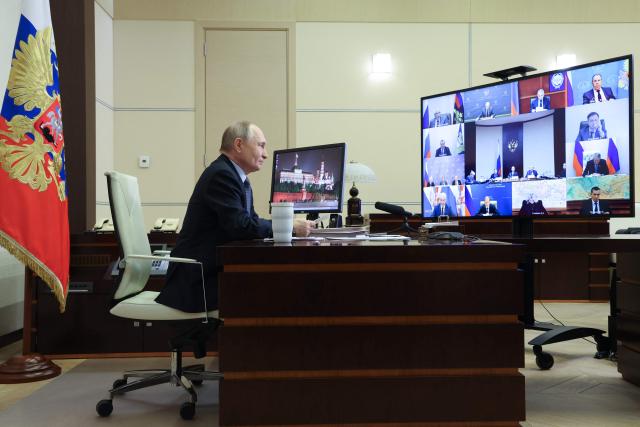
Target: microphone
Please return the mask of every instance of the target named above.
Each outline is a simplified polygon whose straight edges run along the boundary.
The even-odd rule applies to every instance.
[[[374,206],[377,209],[391,214],[410,217],[414,215],[411,213],[406,211],[403,207],[396,205],[383,202],[376,202]]]

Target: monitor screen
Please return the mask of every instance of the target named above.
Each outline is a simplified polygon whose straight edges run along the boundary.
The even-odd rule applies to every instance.
[[[630,55],[463,90],[421,98],[421,195],[423,217],[524,217],[634,216],[633,167],[633,108],[632,59]]]
[[[293,202],[295,213],[337,213],[342,211],[343,186],[346,152],[346,143],[325,145],[273,151],[273,162],[271,195],[270,202]]]

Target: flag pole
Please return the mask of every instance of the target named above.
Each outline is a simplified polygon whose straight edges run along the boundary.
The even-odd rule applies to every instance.
[[[32,311],[35,287],[35,281],[36,275],[25,265],[24,300],[23,342],[22,351],[22,355],[17,355],[12,357],[4,363],[0,365],[0,384],[11,384],[32,382],[49,379],[58,376],[61,372],[61,368],[46,357],[40,354],[31,352],[32,348],[32,342],[31,338],[32,330]]]

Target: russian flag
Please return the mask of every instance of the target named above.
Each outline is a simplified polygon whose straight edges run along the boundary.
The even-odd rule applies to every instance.
[[[464,189],[464,198],[465,204],[464,208],[465,216],[471,216],[473,211],[472,202],[473,204],[472,197],[472,191],[470,186],[465,184]]]
[[[566,71],[565,73],[566,89],[566,104],[568,108],[568,106],[572,106],[574,105],[573,92],[571,78],[572,80],[571,71]]]
[[[502,176],[501,158],[501,154],[499,153],[498,152],[496,163],[496,169],[498,176]]]
[[[582,176],[583,172],[583,153],[584,151],[582,145],[579,141],[575,142],[574,150],[573,165],[575,172],[576,176]]]
[[[618,150],[613,138],[609,138],[608,152],[607,157],[607,164],[610,174],[614,174],[621,169],[620,168]]]
[[[423,149],[424,153],[423,159],[424,169],[423,180],[424,178],[424,187],[428,186],[429,178],[428,167],[427,160],[431,158],[430,144],[430,140],[428,131],[426,131],[427,135],[425,140]]]
[[[513,82],[509,85],[511,85],[511,96],[510,100],[511,110],[511,115],[518,115],[519,113],[519,93],[518,84],[517,82]]]
[[[422,129],[428,129],[429,127],[429,109],[427,104],[422,119]]]

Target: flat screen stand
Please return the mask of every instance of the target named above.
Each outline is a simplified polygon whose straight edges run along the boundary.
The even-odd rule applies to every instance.
[[[535,321],[534,304],[535,295],[534,286],[535,264],[537,260],[532,254],[528,254],[521,267],[524,273],[524,312],[520,319],[524,324],[525,329],[543,331],[544,332],[528,342],[533,348],[537,366],[543,370],[548,370],[553,366],[554,360],[552,355],[543,351],[541,346],[580,338],[591,337],[595,338],[597,351],[595,358],[603,358],[608,356],[612,347],[610,338],[603,336],[605,331],[593,328],[562,325]],[[529,218],[513,218],[513,226],[512,233],[514,238],[525,239],[533,239],[533,220]]]

